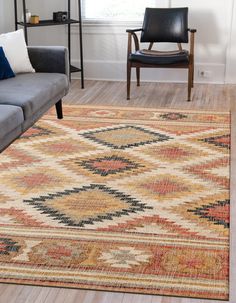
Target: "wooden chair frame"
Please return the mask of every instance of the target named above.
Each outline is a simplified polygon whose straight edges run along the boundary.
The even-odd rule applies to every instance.
[[[188,96],[187,101],[191,101],[191,90],[194,85],[194,45],[196,29],[187,29],[190,33],[190,42],[189,59],[189,63],[167,64],[163,64],[159,65],[155,64],[148,64],[139,62],[131,61],[130,62],[129,57],[132,52],[132,37],[134,42],[135,50],[136,51],[140,50],[140,46],[138,38],[136,32],[142,31],[142,28],[138,28],[140,29],[126,30],[128,34],[128,42],[127,73],[127,100],[130,100],[130,96],[131,74],[131,70],[133,67],[136,68],[137,86],[140,86],[140,67],[149,68],[173,68],[188,69]],[[177,42],[179,50],[182,50],[182,44]],[[149,48],[147,49],[151,50],[154,43],[150,43]]]

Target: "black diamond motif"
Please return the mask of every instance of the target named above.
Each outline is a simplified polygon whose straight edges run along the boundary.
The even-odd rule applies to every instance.
[[[98,174],[102,176],[107,176],[113,174],[120,173],[126,171],[131,171],[140,167],[144,167],[144,165],[139,164],[119,156],[113,155],[111,156],[107,156],[99,158],[77,162],[76,163],[84,167],[90,171],[95,174]],[[95,163],[101,163],[101,165],[104,161],[108,163],[106,164],[109,165],[109,161],[111,163],[111,167],[104,168],[104,169],[98,166],[96,168]],[[112,168],[112,163],[117,163],[120,162],[124,164],[125,165],[124,167]]]
[[[38,126],[35,125],[31,127],[31,129],[39,131],[38,133],[27,135],[27,133],[22,135],[22,136],[18,138],[20,139],[29,139],[34,137],[38,137],[46,135],[53,134],[53,132],[45,128]]]
[[[230,143],[228,143],[220,140],[229,139],[230,139],[230,135],[226,134],[228,135],[225,135],[219,136],[206,138],[199,140],[210,144],[216,145],[215,146],[224,148],[229,149],[230,149]]]
[[[27,200],[22,201],[31,205],[43,213],[52,218],[59,221],[59,222],[71,227],[84,227],[84,225],[92,225],[96,222],[102,222],[105,220],[113,220],[114,217],[120,217],[129,215],[130,213],[134,213],[143,212],[147,209],[153,209],[153,207],[147,205],[130,196],[111,188],[101,184],[91,184],[88,186],[84,186],[80,188],[74,188],[70,190],[64,190],[63,192],[59,192],[38,197]],[[88,217],[82,220],[77,220],[73,219],[67,215],[54,208],[49,207],[46,203],[49,200],[51,200],[72,195],[75,194],[79,196],[82,192],[90,191],[91,190],[97,190],[101,191],[121,200],[122,202],[127,204],[127,208],[123,208],[122,210],[114,210],[113,212],[109,212],[92,217]]]
[[[103,130],[90,131],[86,133],[83,133],[82,136],[95,142],[112,148],[115,149],[119,149],[123,150],[127,148],[140,146],[141,145],[152,144],[150,143],[161,142],[166,141],[171,139],[171,137],[152,131],[144,129],[144,128],[138,126],[128,125],[129,126],[124,126],[116,127],[111,129]],[[103,133],[111,134],[111,136],[115,136],[115,131],[119,131],[120,130],[130,130],[132,133],[132,130],[136,130],[153,136],[153,139],[145,140],[140,140],[134,143],[130,143],[123,145],[115,144],[97,137],[96,138],[96,134]]]
[[[188,210],[188,212],[192,212],[193,213],[201,218],[209,219],[207,220],[213,222],[217,225],[222,225],[226,228],[229,228],[230,224],[229,222],[222,217],[221,219],[220,216],[216,217],[212,215],[211,215],[209,211],[218,207],[230,205],[230,201],[231,200],[227,199],[223,201],[218,201],[215,203],[211,203],[208,205],[204,205],[201,207],[200,207],[193,209]]]

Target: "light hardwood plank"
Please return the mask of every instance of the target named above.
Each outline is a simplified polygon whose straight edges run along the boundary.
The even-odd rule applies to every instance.
[[[235,86],[231,85],[196,84],[193,90],[192,101],[187,103],[186,98],[186,84],[160,83],[143,83],[140,87],[136,87],[134,83],[132,83],[132,89],[131,100],[127,101],[126,98],[126,85],[124,82],[94,81],[86,81],[86,88],[81,91],[78,80],[74,80],[72,83],[70,92],[64,99],[64,103],[71,104],[85,104],[98,105],[140,107],[166,108],[191,109],[218,110],[229,110],[230,106],[231,100],[235,99]]]
[[[231,110],[232,114],[232,147],[231,170],[231,262],[230,270],[231,284],[231,299],[230,303],[236,303],[235,287],[236,283],[236,200],[236,145],[235,141],[236,135],[236,85],[228,85],[196,84],[193,90],[192,98],[192,102],[186,102],[187,84],[148,83],[144,83],[138,88],[132,82],[131,93],[131,101],[126,101],[126,84],[122,82],[94,81],[86,81],[84,90],[80,90],[80,82],[77,80],[73,80],[69,94],[64,99],[64,103],[71,104],[79,104],[98,105],[161,108],[170,108],[204,110],[226,111]],[[168,297],[146,295],[142,295],[96,291],[27,286],[4,284],[0,284],[0,303],[87,303],[212,303],[222,303],[222,301]]]

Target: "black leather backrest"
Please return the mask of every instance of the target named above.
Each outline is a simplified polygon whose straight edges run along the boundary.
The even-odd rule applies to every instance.
[[[141,42],[165,42],[188,43],[188,7],[182,8],[146,8],[143,25],[143,30],[141,36]]]

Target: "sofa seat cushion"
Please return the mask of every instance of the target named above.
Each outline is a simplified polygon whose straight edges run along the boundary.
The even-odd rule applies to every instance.
[[[23,112],[21,108],[22,107],[8,105],[4,105],[0,104],[0,138],[4,138],[9,133],[23,124],[24,120]]]
[[[34,74],[28,73],[24,74],[20,74],[13,78],[5,80],[0,82],[0,104],[16,105],[22,108],[24,115],[25,120],[29,118],[37,112],[41,108],[46,104],[53,99],[55,99],[59,96],[66,94],[69,85],[67,76],[63,74],[55,73],[36,73]]]

